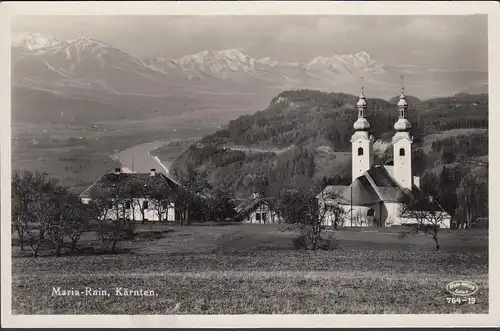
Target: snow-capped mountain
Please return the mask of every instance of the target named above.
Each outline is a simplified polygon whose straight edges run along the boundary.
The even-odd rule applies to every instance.
[[[74,89],[78,88],[116,94],[164,94],[170,83],[165,74],[151,68],[132,56],[112,46],[92,38],[79,38],[73,41],[53,42],[48,47],[30,49],[18,44],[14,46],[18,53],[13,52],[12,75],[14,83],[24,86],[60,90]],[[30,45],[41,44],[33,40]],[[24,53],[18,50],[24,48]],[[42,40],[48,40],[42,36]]]
[[[53,37],[48,36],[37,33],[28,33],[26,34],[13,34],[11,42],[13,47],[20,47],[25,48],[30,51],[34,51],[54,46],[61,44],[66,42],[57,39]]]
[[[314,88],[340,92],[358,93],[361,75],[375,96],[382,97],[394,96],[394,89],[399,89],[399,75],[405,74],[407,85],[412,90],[412,94],[423,97],[466,90],[468,86],[483,86],[487,79],[487,73],[466,73],[431,70],[416,66],[389,66],[378,62],[364,50],[353,54],[318,56],[306,63],[283,62],[267,57],[259,59],[252,58],[238,49],[229,49],[214,51],[206,50],[176,59],[138,59],[104,42],[91,38],[80,38],[70,41],[62,41],[55,38],[38,34],[16,35],[12,43],[12,52],[13,82],[17,85],[55,90],[69,90],[80,89],[96,91],[104,93],[157,95],[174,94],[180,91],[221,90],[225,92],[233,91],[250,92],[266,89]]]
[[[344,74],[350,74],[366,72],[377,73],[384,73],[386,72],[382,65],[376,62],[367,52],[362,51],[355,54],[337,55],[329,57],[319,56],[310,61],[307,65],[308,70],[324,70]]]

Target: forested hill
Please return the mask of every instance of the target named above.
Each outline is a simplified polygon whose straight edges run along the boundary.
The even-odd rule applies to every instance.
[[[357,96],[340,93],[328,93],[311,90],[283,91],[271,101],[267,109],[231,121],[226,128],[204,138],[186,150],[173,164],[174,173],[183,173],[192,168],[203,170],[214,185],[228,184],[236,195],[242,197],[256,191],[264,191],[268,194],[273,194],[285,183],[303,178],[315,178],[331,183],[349,183],[351,176],[350,140],[353,130],[352,126],[357,117]],[[462,153],[468,148],[462,148],[470,139],[454,139],[459,136],[472,135],[480,143],[470,152],[477,156],[487,155],[488,103],[488,95],[459,94],[449,98],[437,98],[423,101],[408,95],[409,109],[409,119],[413,125],[412,133],[415,138],[414,149],[415,172],[420,175],[441,165],[456,161],[449,153]],[[371,131],[376,139],[376,163],[382,163],[391,157],[390,139],[394,133],[393,126],[397,119],[397,96],[390,100],[367,98],[368,118],[372,126]],[[429,137],[434,141],[444,139],[448,141],[443,145],[433,144]]]

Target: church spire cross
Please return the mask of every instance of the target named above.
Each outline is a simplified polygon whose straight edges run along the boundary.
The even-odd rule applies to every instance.
[[[411,125],[407,119],[408,117],[408,104],[406,100],[406,97],[404,93],[404,78],[405,77],[401,76],[401,93],[398,104],[397,103],[398,109],[398,120],[395,125],[395,129],[398,131],[408,131],[411,127]]]
[[[364,90],[363,77],[361,77],[362,84],[361,85],[361,91],[358,102],[357,101],[358,113],[358,119],[354,124],[354,129],[357,131],[365,131],[369,129],[370,125],[366,118],[366,110],[367,106],[364,94]]]
[[[404,77],[405,76],[401,75],[401,97],[404,97]]]
[[[401,92],[400,99],[398,103],[398,117],[401,118],[406,119],[407,117],[407,110],[408,106],[404,92],[404,78],[405,77],[401,76]]]
[[[361,91],[357,105],[358,107],[358,118],[366,118],[366,107],[367,107],[364,94],[364,90],[363,77],[361,77]]]
[[[362,76],[360,77],[361,81],[361,92],[360,97],[364,98],[364,80],[363,82],[364,77]]]

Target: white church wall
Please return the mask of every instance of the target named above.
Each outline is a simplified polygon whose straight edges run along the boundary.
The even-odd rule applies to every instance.
[[[420,177],[418,176],[414,176],[413,179],[413,183],[416,187],[420,189]]]
[[[243,223],[262,224],[269,224],[282,223],[280,218],[278,214],[269,208],[266,204],[262,203],[254,210],[242,221]]]
[[[414,218],[406,217],[404,219],[403,217],[401,223],[404,224],[414,224],[429,225],[433,225],[435,224],[425,220],[418,220]],[[448,214],[444,212],[442,216],[442,220],[443,221],[438,224],[440,228],[450,228],[451,218]]]
[[[408,132],[398,132],[394,135],[393,142],[393,158],[394,164],[393,168],[394,174],[394,178],[400,186],[404,188],[411,189],[413,184],[412,167],[411,154],[412,156],[412,150],[411,146],[412,144],[411,138]]]
[[[381,206],[378,204],[371,205],[363,206],[339,205],[343,210],[343,214],[340,219],[337,223],[338,226],[351,227],[369,227],[373,226],[372,218],[368,217],[368,210],[373,208],[374,216],[375,218],[380,219]],[[325,213],[324,208],[324,204],[320,203],[320,209],[322,213],[324,213],[323,225],[328,226],[333,226],[335,221],[335,214],[331,211],[327,210]]]
[[[400,207],[399,203],[387,202],[385,204],[384,202],[386,213],[387,213],[384,221],[385,225],[386,226],[401,225],[400,208]]]
[[[352,179],[353,181],[371,168],[373,164],[373,137],[368,134],[370,133],[363,131],[358,131],[353,134],[351,139],[352,145]]]
[[[397,203],[385,203],[385,206],[388,212],[387,217],[385,221],[386,226],[396,226],[404,224],[416,224],[421,223],[430,225],[432,223],[421,220],[420,221],[414,218],[406,217],[401,217],[400,214],[401,206]],[[441,228],[450,228],[451,221],[451,217],[448,213],[444,212],[442,216],[443,221],[440,225]]]

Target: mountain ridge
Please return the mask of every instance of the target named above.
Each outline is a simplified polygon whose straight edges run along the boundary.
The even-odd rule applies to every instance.
[[[38,34],[28,34],[25,38],[19,37],[12,44],[13,84],[28,87],[42,87],[60,91],[70,89],[94,89],[96,93],[125,94],[157,94],[170,89],[174,94],[176,89],[186,90],[199,88],[240,92],[267,89],[281,90],[295,88],[327,89],[353,93],[358,90],[363,75],[366,87],[372,88],[373,95],[389,98],[394,95],[401,72],[405,72],[407,88],[420,98],[466,92],[470,89],[476,92],[487,90],[487,72],[439,71],[435,69],[412,65],[402,66],[393,66],[379,63],[369,53],[362,51],[352,54],[340,54],[329,56],[317,56],[306,63],[281,62],[269,57],[257,59],[247,55],[237,48],[232,48],[215,51],[206,50],[176,59],[161,58],[151,59],[140,59],[97,39],[89,37],[78,38],[71,41],[64,41]]]
[[[229,184],[234,194],[243,198],[254,192],[264,191],[271,196],[278,193],[280,185],[303,179],[332,180],[334,185],[348,185],[351,181],[350,140],[357,115],[355,108],[358,97],[352,94],[324,92],[304,89],[284,91],[273,97],[266,109],[230,121],[226,127],[202,139],[187,149],[174,161],[172,172],[181,176],[193,168],[205,173],[212,185]],[[412,157],[415,175],[423,175],[441,167],[452,164],[457,154],[471,152],[473,156],[480,157],[488,154],[487,133],[488,121],[488,95],[457,94],[446,98],[434,98],[425,100],[409,97],[409,114],[414,142]],[[388,100],[367,98],[367,116],[371,126],[370,131],[376,138],[375,147],[375,164],[384,164],[392,155],[391,140],[398,115],[395,98]],[[448,137],[445,132],[470,129],[471,135],[457,141],[447,141],[444,152],[441,146],[431,145],[435,136],[444,139]],[[462,144],[466,143],[469,136],[474,147],[463,148]],[[162,159],[162,148],[154,153]]]

